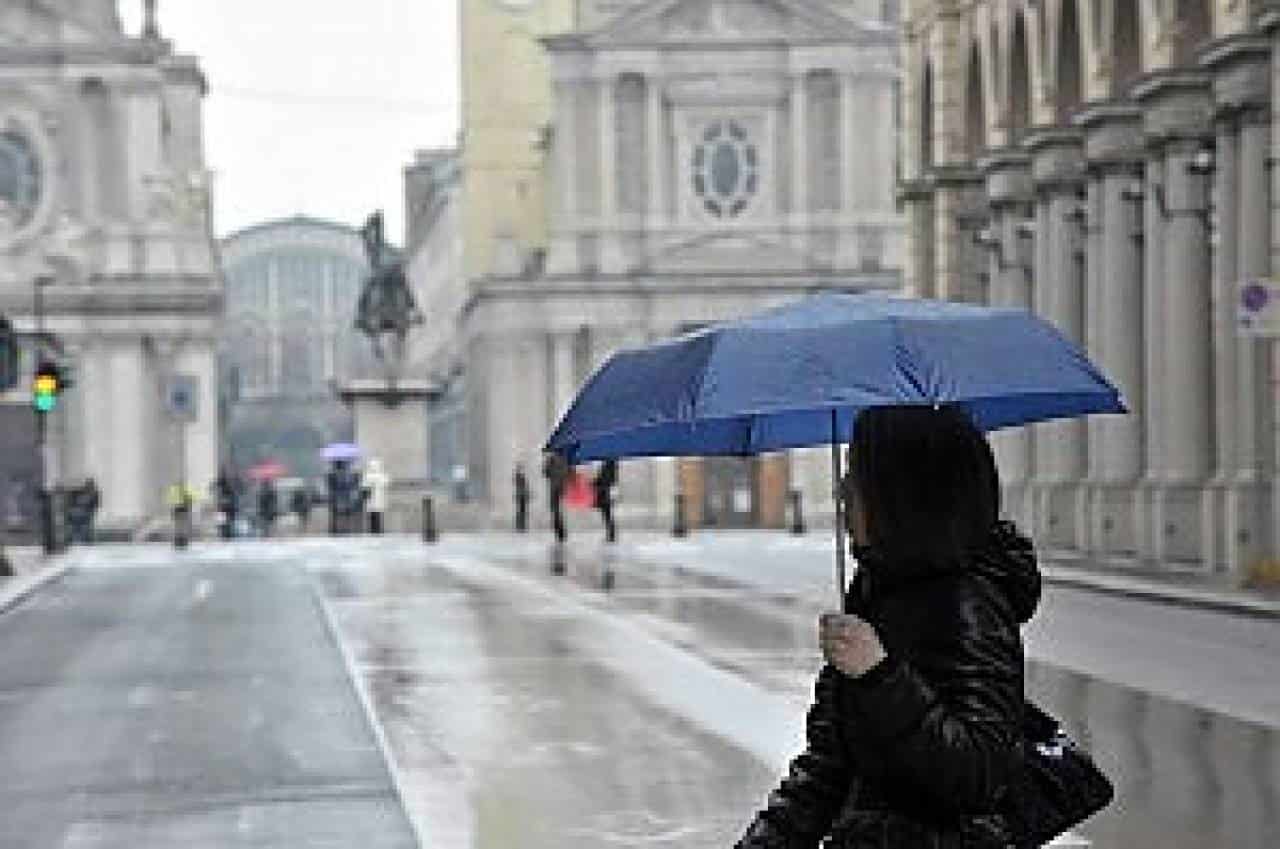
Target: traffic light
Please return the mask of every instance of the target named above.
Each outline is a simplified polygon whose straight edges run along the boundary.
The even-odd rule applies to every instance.
[[[0,392],[4,392],[15,388],[20,381],[20,349],[17,335],[10,321],[0,315]]]
[[[39,365],[34,376],[32,387],[32,396],[34,409],[40,413],[47,413],[52,412],[56,405],[58,396],[63,388],[61,374],[57,364],[44,359]]]

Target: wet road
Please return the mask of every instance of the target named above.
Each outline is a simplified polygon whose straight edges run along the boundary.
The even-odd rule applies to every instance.
[[[407,800],[431,846],[488,847],[591,845],[714,847],[731,846],[798,747],[813,674],[819,666],[813,621],[822,604],[810,588],[762,590],[687,565],[603,554],[599,546],[574,548],[563,574],[556,574],[541,542],[455,538],[433,549],[396,541],[365,543],[362,555],[315,552],[308,557],[368,684],[408,787]],[[1148,694],[1039,661],[1029,668],[1028,692],[1091,746],[1117,785],[1117,803],[1080,829],[1100,847],[1273,849],[1280,844],[1280,730]],[[1045,618],[1090,600],[1051,592],[1046,599]],[[1075,663],[1087,649],[1050,626],[1047,635]],[[1100,600],[1109,618],[1116,599]]]
[[[110,556],[99,560],[106,568],[74,569],[0,617],[0,772],[4,812],[0,819],[0,846],[10,849],[201,849],[302,847],[406,849],[416,844],[380,751],[304,568],[286,562],[254,567],[242,551],[239,565],[190,561],[176,569],[169,553],[157,559],[163,565],[114,568]],[[117,560],[129,563],[133,554],[122,549]]]

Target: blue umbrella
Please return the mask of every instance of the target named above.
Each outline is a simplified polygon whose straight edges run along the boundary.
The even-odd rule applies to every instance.
[[[839,445],[850,438],[857,412],[871,406],[956,403],[964,407],[983,431],[1089,413],[1126,413],[1118,392],[1081,350],[1047,322],[1023,310],[827,292],[738,320],[722,322],[677,338],[615,353],[586,383],[548,441],[547,448],[574,463],[610,458],[661,456],[751,455],[775,450],[832,443],[835,480],[839,479]],[[843,543],[837,514],[838,582],[843,589]]]

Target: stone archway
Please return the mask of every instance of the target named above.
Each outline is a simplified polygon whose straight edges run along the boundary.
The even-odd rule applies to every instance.
[[[1008,58],[1009,90],[1009,142],[1015,144],[1030,124],[1030,66],[1025,19],[1021,12],[1015,14]]]
[[[1057,120],[1061,123],[1065,123],[1082,102],[1082,77],[1081,44],[1077,0],[1064,0],[1059,19],[1055,76],[1056,85],[1055,108]]]
[[[987,125],[981,56],[976,40],[971,47],[967,73],[965,100],[965,153],[970,158],[976,158],[986,146],[986,131]]]
[[[1113,73],[1111,83],[1113,96],[1121,96],[1142,73],[1141,27],[1139,4],[1137,0],[1112,0],[1112,40],[1111,44]]]

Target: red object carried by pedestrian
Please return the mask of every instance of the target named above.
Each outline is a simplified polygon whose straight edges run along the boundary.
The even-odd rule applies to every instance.
[[[588,478],[573,469],[569,474],[563,498],[565,504],[573,509],[586,510],[594,509],[595,504],[594,491]]]

